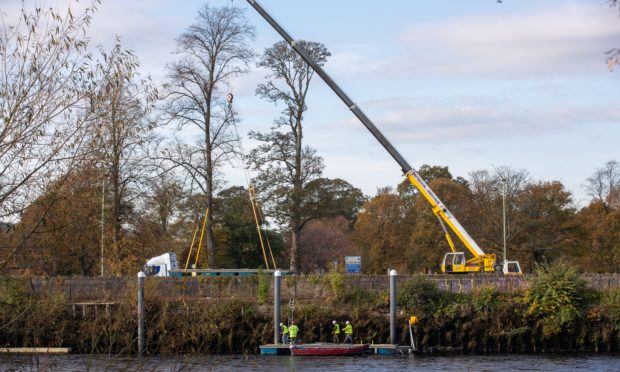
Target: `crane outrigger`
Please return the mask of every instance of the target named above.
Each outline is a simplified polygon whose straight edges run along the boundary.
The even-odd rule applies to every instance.
[[[521,270],[518,262],[504,260],[503,265],[497,265],[496,254],[489,254],[485,253],[432,190],[413,167],[409,164],[365,114],[346,94],[312,57],[268,14],[256,0],[247,0],[250,5],[258,12],[323,80],[336,94],[388,152],[399,165],[405,176],[409,181],[431,205],[433,213],[437,216],[445,236],[452,251],[445,254],[441,266],[442,273],[460,273],[493,272],[500,271],[505,273],[520,274]],[[466,260],[464,252],[458,252],[445,225],[454,233],[474,257]]]

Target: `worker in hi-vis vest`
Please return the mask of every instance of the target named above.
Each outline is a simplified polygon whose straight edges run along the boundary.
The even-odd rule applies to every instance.
[[[282,343],[284,344],[288,344],[288,341],[289,329],[286,324],[285,324],[281,322],[280,324],[281,332]]]
[[[297,325],[296,325],[294,321],[291,321],[291,324],[289,328],[289,335],[291,343],[294,344],[296,343],[297,333],[298,335],[299,329]]]
[[[346,325],[344,329],[345,337],[344,343],[353,343],[352,335],[353,331],[353,328],[349,321],[346,321]]]
[[[339,324],[338,324],[335,319],[332,323],[333,324],[333,328],[332,332],[333,336],[333,342],[337,344],[339,343],[339,339],[340,333],[341,333]]]

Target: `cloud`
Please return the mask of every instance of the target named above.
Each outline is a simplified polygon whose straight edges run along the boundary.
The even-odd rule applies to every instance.
[[[494,75],[528,76],[537,75],[581,74],[604,68],[604,52],[616,46],[620,37],[620,25],[616,13],[598,3],[584,5],[571,4],[524,13],[501,15],[494,14],[486,15],[466,16],[411,26],[399,37],[404,49],[413,51],[403,63],[410,66],[410,70],[418,74],[481,75],[485,76]]]
[[[374,122],[388,137],[406,141],[414,141],[418,143],[466,142],[473,139],[496,138],[506,139],[536,135],[540,136],[560,130],[564,131],[574,129],[583,130],[590,125],[620,121],[620,114],[614,106],[606,105],[583,107],[564,104],[551,107],[527,107],[497,102],[491,98],[475,98],[454,97],[441,101],[425,100],[421,103],[404,105],[399,109],[391,109],[375,117]],[[361,126],[355,117],[334,124],[340,126]]]

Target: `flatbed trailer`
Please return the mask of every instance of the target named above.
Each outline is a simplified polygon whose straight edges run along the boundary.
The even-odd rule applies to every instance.
[[[175,269],[168,272],[170,277],[190,277],[202,276],[211,277],[213,276],[218,277],[244,277],[256,275],[262,270],[256,269],[185,269]],[[275,270],[270,269],[266,269],[261,271],[272,276]],[[282,276],[289,275],[292,273],[287,270],[280,270]]]

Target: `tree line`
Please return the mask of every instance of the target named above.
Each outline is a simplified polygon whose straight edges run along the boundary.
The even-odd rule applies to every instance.
[[[285,42],[278,42],[258,54],[251,46],[255,31],[242,8],[202,6],[194,22],[179,36],[162,85],[141,74],[139,59],[117,39],[112,49],[91,48],[87,32],[101,2],[94,0],[81,11],[23,7],[15,25],[2,23],[0,39],[0,273],[15,275],[134,275],[148,257],[174,251],[184,263],[199,237],[204,253],[196,262],[197,267],[269,268],[269,261],[261,252],[266,240],[277,266],[297,272],[325,271],[348,255],[362,255],[364,273],[383,273],[388,267],[407,272],[435,271],[448,246],[428,205],[408,183],[383,188],[370,198],[345,180],[323,178],[324,161],[315,149],[303,142],[304,115],[308,109],[307,95],[314,72]],[[563,258],[574,261],[583,271],[617,271],[620,264],[620,165],[611,160],[585,181],[592,202],[582,209],[575,208],[570,194],[559,181],[532,181],[526,171],[503,167],[473,172],[466,178],[452,176],[447,167],[423,165],[419,172],[487,253],[502,253],[502,213],[506,211],[508,258],[520,260],[527,271],[536,264]],[[257,147],[244,154],[235,126],[241,119],[226,91],[227,83],[257,66],[269,73],[256,87],[256,95],[282,109],[267,132],[249,132]],[[254,174],[248,185],[228,185],[221,172],[234,161],[241,161],[249,174]],[[298,41],[321,66],[332,56],[320,42]]]

